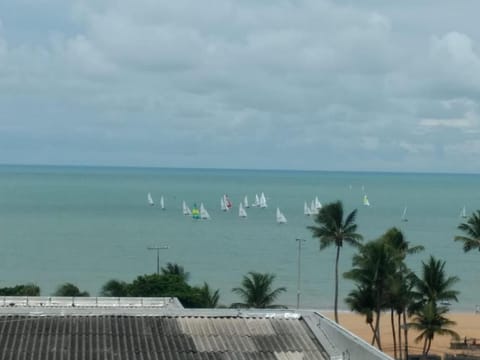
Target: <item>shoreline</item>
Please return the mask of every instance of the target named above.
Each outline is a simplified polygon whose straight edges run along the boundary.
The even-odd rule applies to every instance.
[[[462,349],[454,349],[450,348],[451,341],[455,341],[449,336],[443,336],[435,335],[431,347],[429,354],[435,354],[442,355],[446,353],[455,354],[469,354],[480,355],[480,346],[475,345],[480,343],[480,313],[476,312],[456,312],[451,312],[446,315],[449,319],[457,323],[450,328],[460,335],[459,343],[467,340],[467,345]],[[350,311],[339,311],[339,322],[341,326],[363,339],[368,343],[371,343],[372,335],[372,331],[366,323],[364,316],[358,314]],[[380,323],[382,347],[384,352],[393,356],[393,343],[391,326],[390,321],[390,313],[383,312]],[[418,332],[411,329],[408,337],[409,343],[410,354],[421,354],[422,342],[416,343],[414,339],[418,336]],[[330,319],[334,320],[334,312],[331,310],[324,311],[316,310]]]

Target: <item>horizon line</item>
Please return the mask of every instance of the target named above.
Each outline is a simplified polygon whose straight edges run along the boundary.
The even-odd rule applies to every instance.
[[[121,165],[77,164],[43,164],[21,163],[0,163],[0,167],[33,167],[70,168],[87,168],[98,169],[102,168],[111,169],[131,169],[170,170],[200,170],[213,171],[217,170],[226,171],[252,171],[275,172],[285,172],[338,173],[372,173],[387,174],[410,175],[474,175],[472,176],[480,175],[480,173],[470,172],[427,171],[408,171],[386,170],[360,170],[318,169],[268,168],[240,168],[218,167],[200,167],[184,166],[186,167],[168,166],[138,165]]]

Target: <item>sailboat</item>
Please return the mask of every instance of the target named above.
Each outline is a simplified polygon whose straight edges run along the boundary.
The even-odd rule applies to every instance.
[[[194,204],[192,209],[191,214],[193,219],[200,219],[200,209],[196,206],[198,205]]]
[[[462,211],[461,209],[460,217],[465,218],[467,218],[466,210],[466,206],[463,206]]]
[[[277,206],[276,215],[276,220],[278,224],[282,224],[287,223],[287,220],[283,213],[282,213],[278,207]]]
[[[249,208],[248,198],[246,195],[244,198],[243,207],[245,208]]]
[[[310,211],[311,215],[314,215],[318,214],[319,210],[315,207],[315,201],[313,200],[312,199],[310,207]]]
[[[268,207],[266,198],[263,192],[262,191],[260,198],[260,205],[259,203],[260,208],[266,208]]]
[[[232,208],[232,204],[233,205],[229,198],[227,194],[224,194],[223,199],[224,205],[227,211],[228,210],[230,210],[228,209]]]
[[[162,210],[165,210],[165,204],[163,194],[160,199],[160,206]]]
[[[317,209],[318,210],[322,208],[322,205],[319,200],[317,196],[316,196],[314,201],[315,209]]]
[[[304,215],[308,216],[312,215],[310,207],[308,206],[306,200],[304,203]]]
[[[363,198],[363,205],[367,206],[371,206],[370,205],[367,195],[365,194]]]
[[[239,208],[239,217],[245,218],[247,217],[247,213],[241,202],[240,201]]]
[[[254,207],[258,207],[260,204],[260,202],[258,194],[255,194],[255,199],[254,204],[253,202],[251,206]]]
[[[203,204],[204,203],[201,203],[200,208],[200,218],[205,220],[209,220],[210,218],[210,216],[208,212],[205,208]]]
[[[402,214],[401,219],[403,222],[407,222],[408,221],[407,214],[407,206],[405,206]]]
[[[147,200],[149,205],[152,206],[154,205],[154,202],[151,194],[150,191],[147,195]]]
[[[225,205],[224,199],[223,196],[220,200],[220,206],[222,211],[226,211],[228,210]]]
[[[183,201],[182,206],[183,215],[188,216],[192,215],[192,213],[188,206],[187,206],[185,201]]]

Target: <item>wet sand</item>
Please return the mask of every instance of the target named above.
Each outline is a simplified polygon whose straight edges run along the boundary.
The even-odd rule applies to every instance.
[[[431,348],[430,353],[442,355],[445,353],[464,353],[480,355],[480,314],[473,312],[469,313],[449,313],[448,318],[457,323],[451,329],[457,332],[461,338],[459,341],[463,342],[466,336],[467,340],[467,349],[450,349],[450,343],[453,339],[449,336],[441,336],[435,335]],[[340,312],[339,317],[340,325],[362,338],[369,343],[371,343],[372,337],[372,331],[366,322],[364,317],[354,313],[348,312]],[[390,313],[383,313],[381,320],[381,338],[383,350],[387,353],[393,356],[393,345],[392,332],[390,322]],[[415,343],[415,339],[419,334],[412,329],[409,332],[409,354],[419,354],[422,350],[423,342]],[[334,312],[321,312],[327,317],[334,319]],[[477,350],[473,344],[473,338],[478,346]]]

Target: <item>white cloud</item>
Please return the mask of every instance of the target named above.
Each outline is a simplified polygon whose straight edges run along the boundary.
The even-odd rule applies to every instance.
[[[77,0],[67,12],[64,4],[55,21],[42,24],[40,33],[26,43],[20,30],[33,22],[18,23],[8,18],[0,35],[0,91],[8,92],[8,100],[0,101],[4,114],[14,115],[24,130],[17,129],[23,136],[29,130],[43,134],[45,143],[74,128],[80,143],[111,144],[112,162],[116,151],[138,151],[138,158],[150,165],[162,165],[162,160],[154,155],[161,148],[174,161],[177,152],[182,166],[192,165],[182,153],[166,146],[183,142],[201,143],[208,153],[227,154],[232,151],[228,144],[246,148],[241,164],[258,164],[258,150],[289,149],[290,161],[284,156],[272,160],[271,167],[295,166],[295,158],[304,166],[320,162],[324,168],[337,166],[336,157],[341,158],[346,169],[360,163],[370,169],[397,166],[403,170],[425,166],[441,167],[443,163],[434,161],[445,148],[454,165],[462,144],[472,140],[479,130],[480,58],[477,48],[480,35],[460,24],[439,22],[426,16],[405,16],[382,5],[354,4],[343,6],[339,2],[311,0],[269,2],[212,0],[207,8],[202,2],[154,0]],[[395,5],[407,14],[411,13],[412,5]],[[60,5],[58,0],[46,0],[50,8]],[[83,157],[79,149],[71,149],[77,159]],[[220,155],[212,166],[224,166]],[[160,144],[155,140],[160,136],[168,139]],[[32,117],[31,108],[39,109]]]

